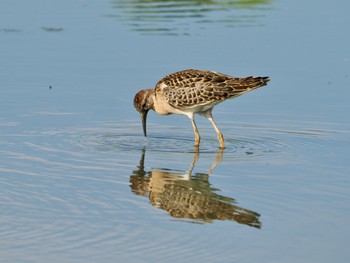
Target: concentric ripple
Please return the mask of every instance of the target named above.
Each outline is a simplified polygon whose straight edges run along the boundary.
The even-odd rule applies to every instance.
[[[192,128],[184,123],[184,126],[152,125],[152,130],[146,138],[142,135],[141,127],[133,128],[134,124],[129,124],[129,131],[125,131],[125,129],[112,125],[108,128],[97,128],[77,130],[70,134],[71,143],[76,144],[77,147],[89,149],[94,151],[111,152],[138,152],[145,148],[149,151],[155,152],[186,153],[195,151],[194,144],[194,137]],[[238,131],[244,127],[239,127],[235,124],[236,127],[234,131],[223,131],[226,143],[225,154],[246,155],[256,155],[261,156],[276,152],[280,152],[289,147],[290,143],[280,138],[275,138],[270,135],[260,135],[255,133],[243,134]],[[210,127],[200,129],[202,139],[200,147],[200,152],[205,153],[213,153],[217,152],[219,145],[214,130]]]

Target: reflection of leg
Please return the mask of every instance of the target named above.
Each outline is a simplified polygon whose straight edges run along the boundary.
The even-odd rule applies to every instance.
[[[223,155],[223,150],[221,147],[217,152],[215,161],[214,162],[211,167],[210,167],[208,171],[208,175],[210,175],[212,173],[213,169],[215,169],[218,164],[222,161]]]
[[[196,163],[197,163],[199,156],[199,152],[198,147],[195,147],[195,149],[192,162],[189,169],[187,174],[189,177],[188,179],[190,179],[191,174],[192,176],[192,172]]]
[[[141,157],[139,163],[138,167],[137,165],[137,170],[133,171],[133,175],[142,176],[144,176],[146,173],[144,169],[145,155],[146,149],[144,148],[143,147]]]
[[[145,155],[146,150],[145,147],[142,149],[142,153],[139,166],[138,168],[143,169],[144,169],[144,165]]]
[[[194,151],[193,154],[194,152],[193,161],[195,164],[197,162],[199,158],[199,154],[201,152],[199,150],[199,146],[194,146]]]

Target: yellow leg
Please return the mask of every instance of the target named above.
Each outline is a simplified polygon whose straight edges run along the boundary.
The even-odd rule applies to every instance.
[[[195,146],[198,147],[200,143],[200,137],[197,126],[196,125],[194,118],[194,115],[193,114],[189,114],[188,117],[190,118],[193,128],[195,136]]]
[[[211,122],[217,134],[218,139],[220,144],[220,148],[223,149],[225,148],[224,142],[224,138],[223,135],[216,124],[212,116],[211,110],[207,110],[209,111],[205,112],[204,116]]]

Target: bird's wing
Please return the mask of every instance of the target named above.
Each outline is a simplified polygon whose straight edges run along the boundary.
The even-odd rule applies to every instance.
[[[268,78],[266,77],[258,77],[236,78],[223,74],[210,71],[194,70],[190,69],[171,74],[165,77],[158,82],[155,88],[157,93],[164,95],[171,106],[175,108],[181,109],[220,103],[226,99],[236,97],[248,91],[266,85]]]

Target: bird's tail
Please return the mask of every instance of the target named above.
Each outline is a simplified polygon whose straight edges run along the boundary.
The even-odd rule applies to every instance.
[[[248,92],[263,86],[267,85],[267,82],[270,80],[269,77],[258,77],[248,76],[250,77],[238,78],[233,79],[231,83],[227,86],[230,87],[230,84],[235,88],[228,89],[229,98],[234,98]]]
[[[268,84],[266,83],[270,81],[269,77],[265,76],[266,77],[257,77],[249,76],[251,77],[244,78],[242,82],[243,82],[242,85],[243,86],[248,90],[252,90],[266,85]]]

